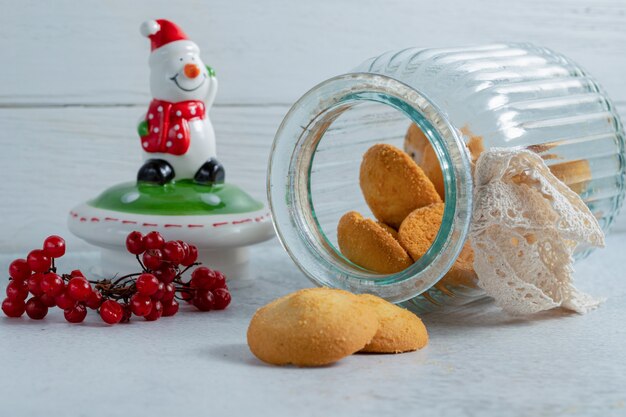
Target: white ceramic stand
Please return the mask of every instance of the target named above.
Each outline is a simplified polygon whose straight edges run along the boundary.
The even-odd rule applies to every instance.
[[[248,246],[272,238],[274,234],[270,216],[266,209],[246,213],[222,215],[186,216],[166,216],[131,214],[95,208],[85,203],[73,208],[68,218],[68,227],[76,235],[101,249],[101,267],[93,270],[93,274],[108,278],[138,272],[140,268],[134,256],[126,251],[125,242],[126,236],[132,231],[137,230],[144,234],[154,230],[162,234],[166,240],[182,240],[198,247],[198,260],[208,267],[223,272],[229,281],[236,281],[241,283],[250,277],[248,266]]]
[[[229,281],[233,281],[246,280],[250,279],[249,262],[248,255],[249,251],[247,247],[230,248],[204,251],[199,253],[198,262],[212,269],[218,270],[225,274]],[[140,267],[135,257],[122,249],[111,249],[101,248],[100,268],[95,271],[97,275],[107,278],[139,272]]]

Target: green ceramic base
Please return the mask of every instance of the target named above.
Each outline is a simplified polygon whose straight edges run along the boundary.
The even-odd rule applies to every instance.
[[[163,186],[144,184],[138,184],[134,182],[119,184],[108,189],[94,199],[87,203],[93,207],[127,213],[157,215],[213,215],[245,213],[263,209],[263,204],[255,200],[238,187],[230,184],[222,184],[211,186],[199,185],[189,180],[180,180]]]

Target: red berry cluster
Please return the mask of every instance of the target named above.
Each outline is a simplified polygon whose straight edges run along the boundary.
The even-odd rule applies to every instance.
[[[87,315],[87,308],[97,310],[105,323],[112,324],[129,321],[133,314],[151,321],[176,314],[180,308],[177,300],[186,300],[202,311],[226,309],[231,300],[224,275],[205,267],[198,267],[192,273],[190,282],[183,282],[182,275],[197,264],[198,251],[196,247],[181,241],[167,241],[157,232],[151,232],[144,236],[139,232],[130,232],[126,240],[127,250],[136,257],[142,269],[140,273],[130,274],[119,278],[90,281],[77,269],[68,274],[57,275],[54,259],[65,255],[65,242],[60,236],[50,236],[44,242],[43,249],[36,249],[30,252],[26,259],[16,259],[9,266],[10,281],[6,289],[7,298],[2,302],[2,311],[9,317],[21,317],[25,312],[32,319],[43,319],[51,306],[63,309],[65,318],[70,323],[81,323]],[[30,293],[31,298],[26,301]]]

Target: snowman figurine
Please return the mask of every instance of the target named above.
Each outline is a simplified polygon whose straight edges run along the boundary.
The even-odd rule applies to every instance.
[[[199,184],[207,184],[224,183],[225,173],[223,166],[216,159],[215,133],[208,117],[208,112],[216,96],[218,84],[213,69],[205,65],[199,55],[199,49],[175,23],[164,19],[145,21],[140,28],[141,34],[151,40],[151,53],[149,58],[150,76],[150,88],[153,99],[138,128],[143,154],[144,163],[137,175],[137,181],[163,185],[175,179],[191,179]]]

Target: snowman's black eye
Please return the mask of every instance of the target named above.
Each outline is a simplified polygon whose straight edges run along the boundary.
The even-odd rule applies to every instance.
[[[180,61],[183,61],[183,58],[180,58]]]
[[[195,61],[195,57],[192,57],[191,60],[194,61]]]

